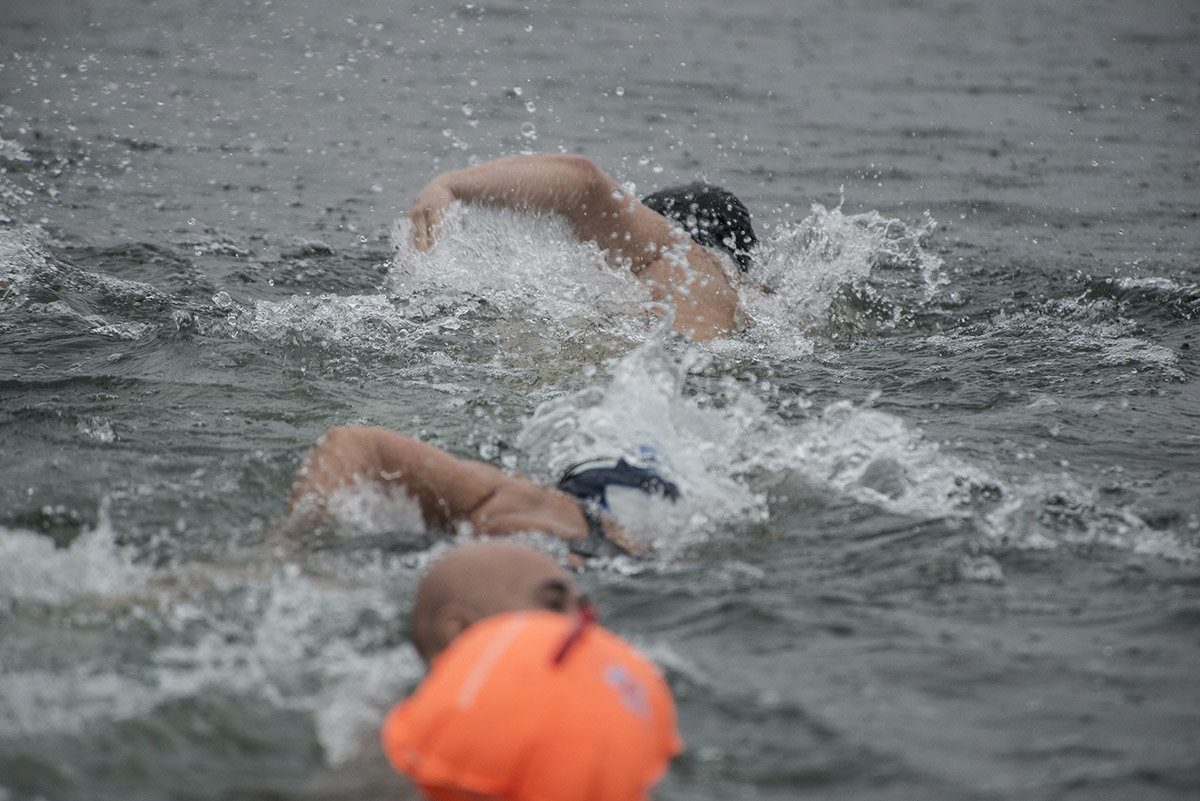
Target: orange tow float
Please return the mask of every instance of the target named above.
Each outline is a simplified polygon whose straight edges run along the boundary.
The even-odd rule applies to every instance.
[[[382,731],[382,744],[389,761],[436,801],[565,801],[642,801],[681,748],[671,693],[656,667],[615,634],[582,619],[539,610],[496,615],[472,625],[438,656],[415,694],[388,713]]]

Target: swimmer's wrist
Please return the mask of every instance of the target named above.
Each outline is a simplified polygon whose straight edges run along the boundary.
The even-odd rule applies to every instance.
[[[606,519],[596,504],[588,501],[579,501],[579,508],[589,531],[585,538],[568,541],[568,550],[570,554],[586,559],[602,557],[609,558],[616,556],[624,556],[632,558],[636,556],[629,546],[610,536],[608,532],[608,524],[613,524],[611,518]]]

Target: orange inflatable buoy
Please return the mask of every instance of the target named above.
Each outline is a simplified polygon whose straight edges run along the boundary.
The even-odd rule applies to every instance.
[[[655,666],[613,633],[581,619],[543,611],[524,611],[493,616],[473,624],[433,661],[431,670],[414,695],[391,710],[382,729],[382,747],[393,766],[410,776],[430,798],[440,801],[503,799],[510,801],[642,801],[681,748],[670,691]]]

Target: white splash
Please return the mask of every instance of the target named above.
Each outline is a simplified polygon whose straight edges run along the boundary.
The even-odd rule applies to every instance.
[[[905,301],[887,296],[892,289],[910,295],[916,274],[922,294],[912,302],[927,303],[946,282],[941,260],[924,246],[936,223],[927,217],[919,227],[872,212],[852,215],[814,203],[808,216],[799,222],[780,225],[763,240],[749,274],[740,285],[743,307],[754,324],[736,338],[712,343],[712,352],[746,357],[751,352],[784,360],[813,353],[815,338],[839,338],[838,330],[828,331],[839,294],[845,287],[860,287],[869,279],[880,281],[880,267],[899,275],[876,293],[882,303],[891,307],[893,315],[901,315]]]
[[[326,293],[315,296],[295,296],[279,302],[259,300],[249,309],[235,308],[229,318],[236,330],[263,341],[289,346],[313,346],[335,350],[344,349],[354,353],[393,353],[403,351],[425,331],[447,325],[464,312],[462,308],[449,314],[446,319],[429,322],[414,320],[382,295],[363,295],[341,296]]]
[[[698,348],[675,354],[662,345],[649,344],[609,364],[611,380],[542,404],[526,423],[516,442],[531,467],[542,480],[553,481],[569,464],[588,459],[625,457],[642,462],[651,454],[660,473],[679,484],[683,500],[674,507],[663,500],[632,527],[669,553],[671,549],[766,521],[768,512],[765,494],[755,489],[755,475],[793,474],[835,496],[849,496],[882,509],[923,519],[964,514],[968,487],[995,483],[984,471],[946,454],[894,415],[842,401],[799,423],[783,421],[768,409],[753,388],[725,380],[717,398],[687,389],[689,369],[704,364]]]
[[[559,215],[532,215],[509,210],[474,207],[467,209],[456,203],[443,220],[439,241],[429,252],[420,252],[411,245],[411,222],[402,217],[393,225],[394,263],[385,288],[399,297],[439,298],[448,295],[480,298],[504,314],[534,315],[551,325],[551,335],[557,332],[558,324],[567,323],[574,327],[597,328],[620,335],[630,335],[632,323],[645,334],[644,309],[649,300],[648,291],[631,273],[610,266],[596,244],[579,242]]]
[[[148,572],[134,564],[114,542],[113,533],[103,507],[96,528],[83,531],[65,548],[58,548],[50,538],[36,532],[0,527],[0,600],[43,603],[58,606],[82,600],[101,598],[126,592],[143,585]]]
[[[762,421],[769,420],[760,402],[749,393],[740,393],[732,404],[721,409],[707,408],[683,393],[689,359],[679,360],[662,345],[650,343],[609,364],[612,380],[541,404],[526,423],[516,442],[535,474],[551,482],[572,463],[597,458],[627,458],[636,463],[649,463],[665,478],[678,484],[683,500],[677,504],[655,499],[646,505],[639,520],[622,519],[622,523],[667,551],[694,541],[723,526],[744,525],[765,519],[765,499],[737,478],[754,454],[746,451]]]
[[[1107,504],[1096,489],[1082,485],[1068,473],[1058,475],[1040,476],[1008,488],[1003,501],[983,518],[986,529],[997,543],[1014,548],[1033,550],[1053,550],[1061,547],[1104,546],[1141,555],[1190,562],[1200,558],[1200,553],[1195,546],[1182,541],[1171,532],[1154,529],[1128,507]]]
[[[0,304],[19,303],[27,297],[28,285],[41,272],[52,269],[52,259],[37,230],[31,227],[0,230]]]
[[[21,604],[26,618],[32,605],[44,605],[47,649],[71,649],[66,670],[52,659],[0,663],[0,736],[30,736],[81,732],[94,725],[146,717],[164,703],[217,691],[265,698],[278,708],[312,714],[316,733],[331,764],[348,758],[376,732],[383,714],[423,672],[414,650],[396,645],[403,640],[404,618],[416,577],[432,555],[402,560],[374,559],[347,561],[334,554],[307,556],[300,562],[281,561],[268,550],[231,552],[225,560],[158,567],[141,566],[115,544],[115,534],[103,514],[101,523],[62,549],[35,532],[0,528],[0,610]],[[113,662],[109,649],[75,648],[79,636],[96,629],[124,639],[121,660]]]

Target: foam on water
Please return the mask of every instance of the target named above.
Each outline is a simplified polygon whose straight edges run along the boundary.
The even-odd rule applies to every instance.
[[[1042,341],[1069,353],[1096,353],[1100,364],[1108,366],[1132,365],[1159,370],[1171,378],[1180,379],[1184,377],[1178,366],[1178,355],[1170,349],[1148,341],[1142,336],[1137,323],[1120,315],[1111,302],[1080,299],[1065,299],[1047,302],[1043,307],[997,320],[996,333],[1002,335],[1037,330]]]
[[[0,738],[77,733],[94,724],[143,718],[165,703],[218,691],[265,698],[277,708],[310,714],[328,761],[335,763],[349,757],[378,725],[380,711],[400,697],[423,671],[414,651],[402,645],[407,604],[416,575],[441,549],[400,560],[377,558],[346,560],[334,554],[311,555],[300,561],[280,560],[268,551],[239,551],[217,561],[154,568],[139,564],[121,547],[105,515],[99,525],[76,538],[68,548],[56,548],[49,538],[32,532],[0,528],[0,606],[7,614],[20,606],[26,617],[34,604],[43,608],[43,649],[70,648],[70,654],[32,659],[19,651],[0,662]],[[97,628],[121,633],[123,658],[115,665],[104,648],[94,652],[74,646],[80,634]],[[53,666],[60,659],[70,660],[69,671]]]
[[[780,438],[763,460],[778,466],[801,470],[805,476],[867,504],[922,519],[964,514],[968,511],[972,488],[995,486],[996,480],[984,470],[947,454],[897,417],[871,408],[842,401],[834,403],[786,437]]]
[[[678,484],[684,499],[679,505],[658,499],[643,511],[644,519],[621,521],[667,551],[695,541],[718,527],[751,524],[765,520],[765,498],[737,479],[751,457],[755,439],[750,436],[766,418],[761,402],[748,393],[737,393],[729,404],[719,409],[709,408],[683,394],[689,361],[694,364],[699,354],[677,358],[666,346],[650,343],[609,364],[613,379],[607,384],[597,384],[541,404],[523,427],[516,443],[532,474],[552,482],[570,465],[583,460],[625,457],[636,463],[649,463],[668,479]]]
[[[623,457],[644,462],[649,454],[660,472],[679,484],[683,498],[675,507],[663,501],[630,527],[653,539],[664,552],[724,532],[763,523],[769,514],[765,494],[752,488],[754,476],[766,473],[792,473],[832,494],[852,497],[882,509],[923,519],[968,513],[972,487],[994,486],[995,480],[984,471],[947,455],[894,415],[844,402],[835,403],[809,419],[790,423],[770,413],[754,389],[728,379],[717,392],[699,393],[688,391],[689,372],[706,361],[696,349],[678,353],[663,345],[648,344],[609,365],[612,380],[541,404],[526,423],[516,443],[534,474],[551,481],[571,463],[586,459]]]
[[[771,513],[761,477],[791,475],[819,491],[917,521],[950,517],[975,520],[995,541],[1024,547],[1035,539],[1006,537],[1020,499],[1044,492],[1045,478],[1027,474],[1017,483],[990,469],[949,453],[899,418],[864,403],[837,402],[799,419],[786,420],[769,411],[757,386],[726,379],[697,390],[696,377],[711,359],[698,348],[669,341],[648,343],[606,364],[607,378],[539,404],[523,424],[515,442],[519,455],[505,465],[551,484],[572,464],[588,460],[625,458],[651,467],[681,487],[682,500],[675,504],[653,497],[618,509],[622,523],[657,547],[659,558],[669,563],[689,546],[765,524]],[[337,501],[344,542],[371,542],[373,536],[420,529],[419,514],[403,499],[355,487]],[[1042,526],[1048,533],[1036,542],[1072,543]],[[1096,509],[1097,520],[1109,513]]]
[[[800,221],[779,226],[764,243],[762,256],[755,263],[754,276],[765,290],[784,297],[793,318],[814,317],[824,310],[822,306],[840,286],[866,278],[879,266],[910,270],[919,276],[924,298],[929,300],[947,280],[941,275],[942,261],[924,247],[937,222],[927,218],[919,226],[872,212],[846,215],[840,207],[829,209],[819,204],[813,204],[807,217]]]
[[[50,538],[34,532],[0,527],[0,607],[9,615],[14,608],[34,606],[65,612],[85,627],[115,600],[144,589],[152,571],[133,563],[128,554],[114,544],[112,529],[102,508],[99,524],[74,539],[68,548],[57,548]],[[149,706],[136,700],[140,695],[131,691],[135,679],[101,670],[74,658],[72,671],[33,669],[15,671],[0,662],[0,681],[6,689],[0,696],[0,735],[35,734],[50,731],[75,731],[96,717],[140,715]]]
[[[815,490],[917,521],[950,518],[962,520],[989,546],[1035,549],[1099,545],[1175,559],[1194,559],[1195,550],[1169,532],[1156,531],[1129,509],[1114,504],[1068,476],[1027,470],[1011,476],[994,465],[977,464],[947,451],[901,419],[864,403],[836,402],[799,420],[784,420],[769,411],[755,388],[726,379],[717,390],[695,391],[691,378],[707,361],[698,349],[650,343],[608,364],[611,379],[542,403],[525,423],[517,441],[525,471],[551,483],[573,462],[622,457],[651,465],[680,486],[682,498],[678,504],[652,498],[641,508],[627,508],[622,523],[654,543],[663,559],[679,558],[681,548],[765,523],[771,512],[757,477],[791,475]],[[965,567],[970,575],[996,581],[999,567],[988,560]]]
[[[1150,341],[1136,322],[1120,316],[1109,299],[1067,298],[1046,301],[1028,308],[1001,311],[991,316],[985,325],[929,336],[927,341],[960,356],[976,353],[989,353],[1003,347],[1007,363],[1019,362],[1026,371],[1036,364],[1042,373],[1079,374],[1092,370],[1098,365],[1106,367],[1131,367],[1137,370],[1150,370],[1173,380],[1184,380],[1178,352],[1166,346]]]
[[[922,305],[931,301],[946,283],[941,260],[925,247],[936,223],[927,217],[919,226],[872,212],[848,215],[839,207],[832,209],[814,203],[806,219],[780,225],[762,243],[749,279],[742,287],[743,303],[755,325],[741,337],[776,358],[791,359],[812,353],[814,335],[836,340],[846,335],[830,317],[839,293],[850,287],[869,293],[874,304],[887,308],[888,324],[893,325],[905,311],[904,304]],[[873,290],[864,287],[868,278],[877,282],[881,288]],[[720,349],[738,351],[737,345],[721,343]],[[885,280],[881,272],[897,272],[897,278]]]
[[[369,535],[402,532],[420,532],[423,528],[423,520],[419,504],[407,494],[381,491],[376,488],[367,489],[360,486],[338,489],[327,501],[327,509],[355,530]]]
[[[1007,488],[1003,500],[982,518],[984,528],[999,546],[1033,550],[1050,550],[1066,547],[1105,547],[1134,554],[1187,562],[1200,558],[1200,550],[1171,532],[1155,529],[1128,507],[1106,502],[1095,488],[1082,485],[1069,473],[1042,476]]]
[[[1040,550],[1084,546],[1103,546],[1133,553],[1186,561],[1195,560],[1200,553],[1175,533],[1156,529],[1125,504],[1105,498],[1102,490],[1084,484],[1067,471],[1049,473],[1028,468],[1012,471],[995,464],[983,464],[952,454],[892,414],[842,401],[829,406],[808,421],[773,438],[761,454],[762,465],[791,470],[837,494],[851,497],[863,504],[919,519],[954,518],[969,522],[985,547]]]
[[[1143,307],[1155,317],[1165,317],[1181,320],[1194,320],[1200,313],[1200,284],[1182,278],[1154,275],[1095,278],[1090,280],[1088,286],[1089,294],[1104,297],[1112,296],[1122,307]]]
[[[21,310],[21,325],[46,323],[57,332],[94,335],[121,342],[133,342],[147,339],[165,324],[174,324],[184,302],[145,283],[82,269],[53,255],[42,232],[32,227],[0,231],[0,310]]]
[[[340,296],[326,293],[316,296],[296,296],[279,302],[260,300],[248,308],[233,308],[228,321],[237,333],[243,333],[260,340],[286,346],[315,346],[326,350],[347,351],[357,354],[392,354],[406,351],[425,329],[445,327],[467,311],[467,306],[452,311],[443,319],[430,322],[412,319],[382,295]]]
[[[119,594],[142,585],[147,577],[147,571],[132,563],[127,555],[113,544],[112,533],[102,509],[100,524],[74,539],[69,547],[60,549],[46,536],[33,532],[0,527],[0,599],[6,603],[33,602],[57,606]]]
[[[393,265],[378,295],[299,295],[279,301],[259,300],[245,306],[226,298],[224,316],[213,330],[288,347],[311,348],[348,357],[404,357],[418,354],[422,362],[437,358],[436,350],[448,349],[448,359],[468,361],[487,371],[511,369],[510,358],[537,358],[548,348],[564,353],[579,352],[587,359],[591,344],[584,339],[598,337],[626,345],[645,337],[648,294],[635,277],[609,267],[595,246],[576,242],[559,218],[522,215],[510,211],[473,208],[467,214],[455,208],[445,219],[442,241],[429,254],[416,251],[409,243],[407,219],[397,221],[393,235],[397,246]]]
[[[315,347],[352,355],[395,356],[426,349],[430,338],[449,337],[460,358],[470,351],[469,342],[491,342],[506,368],[523,355],[538,361],[551,348],[559,359],[577,357],[587,360],[636,345],[656,329],[648,291],[632,274],[609,265],[594,243],[578,243],[561,217],[455,204],[445,217],[439,243],[427,253],[411,246],[411,223],[402,216],[393,226],[394,261],[379,295],[302,295],[279,301],[260,300],[245,308],[226,298],[224,323],[216,329],[286,346]],[[829,328],[831,308],[840,290],[866,278],[880,265],[903,275],[896,283],[919,286],[925,300],[941,285],[940,261],[923,247],[933,222],[913,226],[875,214],[848,215],[816,205],[804,221],[779,227],[764,242],[750,278],[742,283],[743,304],[754,324],[746,333],[707,344],[712,353],[736,357],[769,355],[790,360],[812,353],[812,332]]]
[[[387,289],[399,297],[439,298],[449,295],[481,298],[504,314],[536,315],[551,324],[547,336],[555,336],[563,326],[601,329],[610,335],[630,337],[644,332],[644,326],[629,325],[643,316],[649,297],[642,284],[628,272],[610,267],[595,244],[578,242],[559,215],[531,215],[508,210],[473,207],[466,209],[455,203],[443,220],[439,243],[426,254],[416,250],[411,243],[411,223],[403,216],[393,225],[394,265],[388,277]]]
[[[34,227],[25,227],[0,229],[0,300],[1,308],[17,304],[24,300],[28,291],[28,285],[38,273],[49,268],[52,261],[39,233]]]

